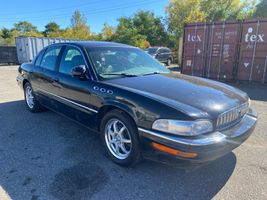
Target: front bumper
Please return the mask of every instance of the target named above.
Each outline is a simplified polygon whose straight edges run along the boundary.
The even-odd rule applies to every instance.
[[[176,157],[180,159],[187,160],[193,162],[200,163],[214,160],[230,152],[241,144],[250,136],[254,129],[257,121],[257,115],[251,111],[250,113],[246,114],[238,124],[226,130],[222,131],[218,131],[208,134],[190,138],[176,136],[160,132],[148,130],[142,128],[138,128],[140,136],[146,140],[146,143],[150,143],[154,142],[183,152],[193,153],[197,153],[197,156],[194,158],[188,158],[177,156]],[[162,152],[156,151],[154,152],[162,155]],[[170,157],[174,157],[173,155]]]

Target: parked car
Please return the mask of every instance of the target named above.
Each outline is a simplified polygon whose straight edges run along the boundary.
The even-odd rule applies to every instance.
[[[173,57],[172,52],[169,48],[163,47],[149,47],[151,48],[147,48],[145,51],[153,57],[157,59],[159,61],[166,64],[168,67],[173,61]]]
[[[248,138],[256,125],[257,117],[250,107],[250,101],[247,94],[233,87],[214,81],[170,72],[170,71],[142,50],[131,46],[121,44],[104,42],[70,42],[51,45],[43,49],[31,63],[24,63],[19,67],[17,81],[24,91],[26,105],[30,112],[39,112],[46,108],[62,114],[83,124],[90,129],[99,133],[108,154],[115,163],[126,166],[137,163],[142,156],[166,158],[187,160],[191,162],[202,162],[214,160],[230,152]]]

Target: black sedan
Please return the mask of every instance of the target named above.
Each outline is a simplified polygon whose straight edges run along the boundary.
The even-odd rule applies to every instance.
[[[32,112],[39,112],[47,108],[73,119],[100,134],[105,148],[111,159],[118,164],[125,166],[135,164],[143,157],[179,159],[194,162],[210,161],[222,156],[238,146],[248,138],[254,129],[257,119],[255,114],[250,107],[250,101],[247,94],[237,89],[219,82],[178,74],[174,74],[142,50],[131,46],[121,44],[104,42],[75,42],[54,44],[43,49],[31,63],[25,63],[20,66],[17,81],[24,91],[26,106]]]
[[[152,47],[148,48],[144,51],[146,52],[159,61],[167,65],[167,66],[171,65],[171,64],[173,61],[173,56],[172,52],[169,48],[163,47]]]

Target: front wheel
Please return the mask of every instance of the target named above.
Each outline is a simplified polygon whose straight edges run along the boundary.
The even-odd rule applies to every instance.
[[[123,166],[128,166],[136,164],[140,159],[141,153],[140,155],[140,150],[137,130],[136,126],[134,122],[128,115],[123,112],[119,110],[113,110],[105,115],[101,123],[101,135],[102,141],[107,152],[111,159],[116,163]]]

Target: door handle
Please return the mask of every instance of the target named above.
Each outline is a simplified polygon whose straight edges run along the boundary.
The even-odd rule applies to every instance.
[[[60,88],[62,88],[62,85],[60,83],[59,78],[53,78],[52,83],[53,86]]]
[[[59,82],[59,78],[53,78],[53,82]]]

